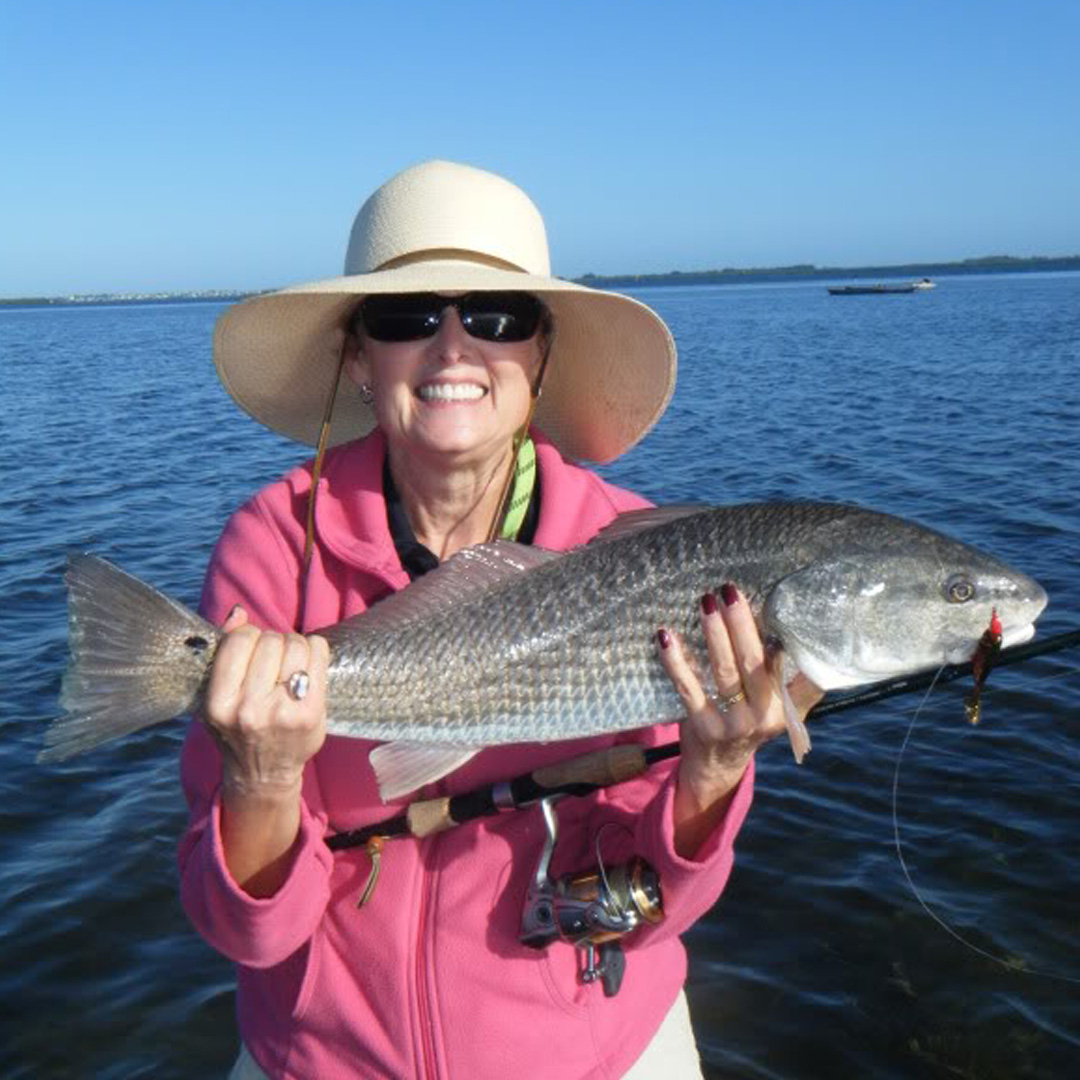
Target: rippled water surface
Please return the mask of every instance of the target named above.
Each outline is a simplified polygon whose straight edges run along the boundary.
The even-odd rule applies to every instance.
[[[0,1075],[11,1078],[222,1076],[235,1052],[231,970],[189,931],[176,899],[174,850],[184,817],[177,777],[178,723],[56,768],[34,765],[44,721],[54,713],[66,649],[62,569],[69,550],[93,550],[194,604],[210,549],[230,510],[305,454],[242,416],[217,385],[208,350],[217,304],[178,305],[0,310],[0,686]],[[692,1007],[709,1077],[1063,1077],[1075,1075],[1080,1053],[1080,659],[1073,650],[993,673],[981,725],[964,723],[961,686],[940,689],[921,710],[901,767],[897,799],[903,853],[917,889],[931,909],[981,953],[960,943],[927,915],[907,884],[894,846],[892,800],[896,759],[917,703],[906,698],[821,721],[808,763],[797,768],[780,744],[761,751],[758,800],[740,839],[735,875],[712,915],[690,934]],[[680,384],[672,407],[646,442],[605,473],[659,501],[722,501],[801,496],[855,501],[917,519],[991,550],[1039,578],[1052,596],[1040,636],[1080,627],[1080,274],[948,278],[929,295],[830,298],[821,283],[641,291],[671,325],[681,352]]]

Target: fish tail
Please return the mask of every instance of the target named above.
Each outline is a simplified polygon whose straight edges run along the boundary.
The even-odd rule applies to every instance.
[[[199,700],[220,634],[217,629],[193,612],[102,559],[89,555],[71,555],[65,579],[68,589],[68,631],[70,656],[59,699],[65,714],[48,726],[38,761],[44,763],[62,760],[92,749],[108,741],[192,711]]]

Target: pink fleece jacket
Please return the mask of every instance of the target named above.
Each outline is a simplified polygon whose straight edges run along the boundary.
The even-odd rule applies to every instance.
[[[678,936],[715,903],[732,868],[734,839],[752,800],[752,766],[738,789],[729,811],[694,861],[678,857],[673,846],[674,762],[591,797],[566,799],[559,806],[560,836],[552,874],[591,866],[596,832],[607,821],[621,825],[604,831],[605,858],[620,861],[638,852],[660,873],[666,919],[623,939],[628,963],[620,993],[607,999],[599,983],[579,982],[580,958],[573,946],[559,941],[540,953],[517,942],[524,895],[542,846],[543,830],[538,808],[489,818],[426,839],[393,841],[384,849],[380,877],[371,902],[359,911],[355,903],[371,869],[363,848],[332,855],[322,840],[328,832],[356,828],[395,814],[400,805],[381,803],[367,758],[373,743],[332,736],[305,770],[301,829],[286,882],[271,899],[252,899],[232,880],[224,862],[220,829],[220,757],[202,724],[191,724],[181,764],[191,821],[179,849],[182,903],[205,940],[238,965],[238,1023],[242,1039],[269,1077],[303,1080],[370,1077],[476,1080],[511,1077],[614,1078],[623,1074],[646,1047],[685,981],[686,957]],[[329,453],[319,484],[314,557],[308,579],[304,631],[336,623],[408,584],[389,533],[381,482],[385,443],[378,433]],[[231,518],[211,559],[202,600],[203,615],[218,624],[240,602],[256,625],[282,630],[295,626],[299,609],[298,583],[311,469],[310,462],[263,490]],[[558,551],[585,542],[620,512],[645,505],[644,501],[563,460],[551,443],[536,435],[542,501],[534,543]],[[452,794],[620,740],[654,744],[677,739],[677,727],[669,724],[623,736],[487,750],[424,794]]]

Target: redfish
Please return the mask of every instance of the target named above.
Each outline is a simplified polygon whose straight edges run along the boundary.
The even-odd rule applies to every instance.
[[[1029,639],[1048,598],[1038,583],[987,554],[906,520],[851,506],[795,501],[708,508],[670,507],[623,514],[589,544],[563,554],[501,541],[465,549],[417,582],[341,624],[320,631],[331,643],[326,726],[331,734],[384,742],[370,754],[384,799],[399,796],[451,772],[487,745],[568,739],[632,729],[679,717],[682,706],[656,654],[654,632],[662,625],[680,633],[701,672],[708,672],[698,606],[701,595],[728,580],[737,584],[753,607],[761,632],[780,643],[783,680],[800,670],[824,691],[854,687],[969,659],[996,608],[1006,646]],[[67,713],[49,727],[41,761],[59,760],[180,714],[198,714],[220,632],[200,617],[97,557],[75,555],[68,566],[70,663],[60,700]],[[806,729],[789,709],[789,733],[798,759],[810,748]]]

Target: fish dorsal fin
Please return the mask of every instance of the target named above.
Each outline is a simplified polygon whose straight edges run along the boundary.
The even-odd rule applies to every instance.
[[[351,634],[359,630],[381,633],[391,629],[400,629],[415,622],[429,622],[434,613],[456,606],[466,600],[475,601],[493,589],[527,571],[562,557],[562,553],[503,540],[467,547],[403,589],[388,596],[369,609],[321,633],[337,639],[347,627]]]
[[[674,521],[701,513],[711,508],[702,504],[672,504],[663,506],[646,508],[622,513],[600,531],[589,543],[595,544],[634,535],[653,528],[669,524]]]
[[[466,763],[479,751],[480,747],[442,744],[421,744],[399,741],[380,745],[370,752],[370,761],[376,775],[381,798],[385,802],[407,794],[450,773]]]

